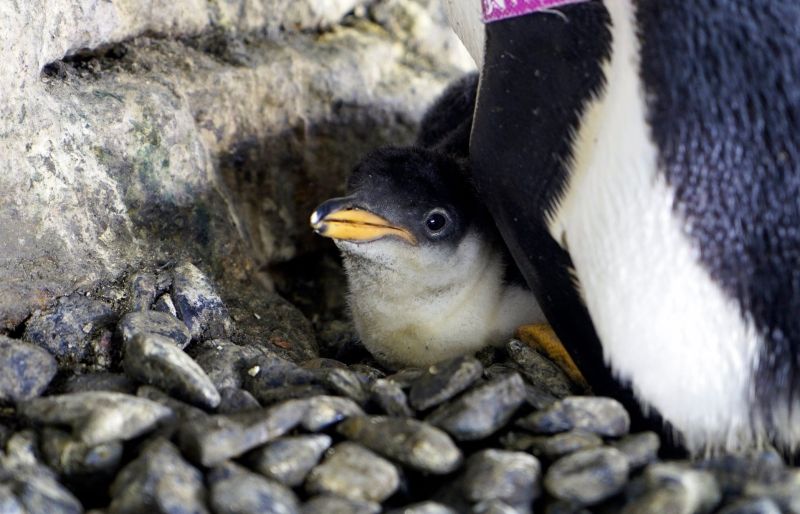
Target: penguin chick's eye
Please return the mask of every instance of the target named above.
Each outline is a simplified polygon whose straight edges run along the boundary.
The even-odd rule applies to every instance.
[[[432,235],[437,235],[445,229],[450,222],[450,218],[446,212],[440,209],[434,209],[427,214],[425,220],[425,225],[428,231]]]

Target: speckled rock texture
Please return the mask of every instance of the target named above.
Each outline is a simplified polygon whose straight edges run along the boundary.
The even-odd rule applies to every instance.
[[[417,0],[137,0],[12,0],[0,2],[0,52],[2,59],[0,117],[0,240],[4,241],[0,275],[0,328],[12,330],[31,314],[51,307],[58,298],[77,291],[84,293],[144,263],[164,264],[180,257],[199,262],[224,289],[254,280],[267,287],[271,279],[259,270],[313,249],[313,238],[306,228],[308,213],[319,199],[333,196],[342,186],[342,179],[364,151],[380,144],[407,142],[427,105],[450,79],[472,64],[446,25],[437,2]],[[68,350],[76,335],[47,343],[64,345],[62,359],[85,362],[94,356]],[[157,291],[162,308],[169,310],[172,291]],[[93,332],[80,337],[103,337]]]

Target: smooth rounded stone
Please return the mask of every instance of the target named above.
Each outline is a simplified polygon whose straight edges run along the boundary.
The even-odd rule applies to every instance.
[[[260,390],[256,397],[260,404],[265,405],[271,405],[289,399],[310,399],[314,397],[327,395],[331,392],[325,387],[317,384],[309,384],[307,385],[294,385],[278,387],[270,390],[264,389]],[[349,398],[343,398],[351,401]]]
[[[23,339],[46,350],[56,358],[61,368],[72,368],[77,364],[91,362],[94,357],[95,349],[99,349],[98,344],[93,344],[93,340],[104,339],[116,322],[117,317],[110,304],[79,294],[75,294],[68,297],[61,298],[53,308],[43,311],[35,311],[27,321]]]
[[[83,508],[78,499],[52,476],[50,471],[42,466],[14,471],[10,489],[12,490],[16,498],[17,502],[9,502],[12,508],[16,505],[22,505],[24,513],[71,514],[78,514],[83,513]]]
[[[173,272],[172,297],[179,317],[188,327],[193,339],[201,340],[226,337],[232,331],[232,322],[227,308],[209,280],[194,264],[186,263],[176,267]]]
[[[269,408],[228,415],[213,415],[183,423],[179,432],[179,443],[182,450],[190,459],[207,467],[212,467],[227,459],[237,457],[254,448],[283,435],[300,423],[308,408],[307,402],[300,400],[290,400]]]
[[[191,341],[191,335],[188,328],[182,321],[167,313],[149,310],[145,311],[130,312],[124,315],[118,323],[117,328],[126,346],[136,335],[155,334],[165,337],[180,349],[186,348]]]
[[[472,506],[471,513],[476,514],[521,514],[524,512],[530,512],[530,509],[522,511],[511,506],[500,500],[493,499],[495,500],[484,500]]]
[[[660,441],[659,437],[656,433],[648,431],[625,436],[619,440],[610,445],[624,454],[628,460],[631,470],[639,469],[657,460],[660,447]]]
[[[697,467],[712,473],[717,481],[723,494],[728,497],[741,495],[747,486],[754,487],[757,483],[768,487],[773,484],[779,484],[788,476],[789,471],[782,457],[775,451],[764,451],[756,453],[741,455],[723,455],[711,458],[698,463]]]
[[[446,433],[427,423],[408,418],[394,418],[383,416],[355,416],[349,418],[337,426],[337,431],[348,439],[358,442],[372,450],[396,461],[421,471],[436,474],[446,474],[452,472],[462,463],[462,453]]]
[[[612,448],[596,448],[577,452],[562,458],[552,464],[546,473],[544,479],[544,486],[551,495],[558,499],[580,505],[593,505],[610,497],[621,491],[627,481],[629,469],[628,462],[622,453]]]
[[[305,369],[290,361],[274,355],[260,355],[250,361],[242,375],[242,387],[255,396],[261,403],[266,404],[272,403],[283,398],[279,395],[279,389],[294,386],[317,386],[314,390],[321,390],[317,377],[313,371]]]
[[[60,430],[47,428],[42,431],[41,451],[45,462],[61,476],[70,477],[84,477],[94,475],[105,475],[110,476],[118,469],[122,459],[123,447],[122,443],[117,441],[91,446],[76,440],[69,434]]]
[[[742,499],[734,502],[717,511],[717,514],[781,514],[782,510],[776,502],[768,498],[757,498],[755,499]]]
[[[386,414],[390,416],[399,416],[412,417],[414,414],[408,403],[406,394],[398,384],[389,380],[383,379],[377,379],[372,384],[370,388],[370,399],[374,403]]]
[[[121,373],[103,372],[92,372],[84,374],[69,376],[60,387],[60,392],[65,393],[77,393],[91,391],[101,391],[114,392],[133,395],[137,389],[137,384],[125,375]]]
[[[410,404],[415,410],[425,410],[438,405],[450,399],[465,390],[479,379],[483,371],[483,367],[477,359],[471,356],[462,356],[430,366],[425,373],[412,383],[408,396]]]
[[[643,476],[646,487],[645,494],[625,506],[624,514],[634,514],[640,512],[706,513],[711,511],[721,500],[721,492],[711,472],[692,469],[686,465],[671,462],[650,464],[645,470]]]
[[[123,363],[126,374],[135,380],[158,387],[168,393],[195,405],[211,409],[218,406],[221,399],[219,393],[203,370],[195,361],[168,338],[155,334],[138,334],[125,345]]]
[[[514,452],[492,449],[487,449],[473,455],[466,461],[466,470],[461,483],[463,492],[469,501],[476,503],[493,500],[499,500],[520,512],[530,512],[532,503],[540,494],[539,482],[541,475],[541,466],[539,462],[534,456],[521,452]]]
[[[294,493],[288,488],[281,484],[249,471],[232,463],[227,463],[213,469],[208,475],[209,489],[209,502],[214,514],[296,514],[299,510],[299,503]]]
[[[630,419],[628,413],[618,401],[611,398],[597,397],[584,397],[574,396],[560,400],[544,411],[536,412],[518,421],[517,426],[536,433],[552,434],[577,429],[587,431],[606,437],[619,437],[628,433],[630,425]]]
[[[132,311],[144,311],[149,310],[155,300],[157,284],[157,278],[154,274],[146,272],[140,272],[133,275],[129,284],[129,309]]]
[[[587,449],[596,448],[603,445],[603,440],[597,435],[592,433],[576,430],[548,436],[534,436],[529,439],[527,449],[535,455],[546,459],[552,461],[575,452]]]
[[[269,478],[276,480],[290,487],[295,487],[301,485],[310,471],[319,461],[325,451],[330,447],[332,440],[330,436],[323,434],[317,435],[305,435],[280,438],[260,448],[253,450],[247,457],[247,463],[254,470]]]
[[[321,369],[328,369],[333,368],[344,369],[348,369],[348,366],[342,362],[334,359],[319,357],[307,360],[302,362],[301,366],[306,369],[316,370]]]
[[[312,498],[305,503],[301,509],[301,514],[377,514],[381,512],[381,508],[380,504],[372,502],[354,500],[330,494],[324,494]]]
[[[152,310],[169,314],[177,318],[177,310],[170,294],[168,293],[164,293],[157,298],[153,304]]]
[[[219,391],[221,399],[216,413],[224,414],[233,413],[248,410],[256,409],[261,406],[256,399],[248,392],[242,389],[236,388],[226,388]]]
[[[123,468],[118,474],[110,488],[112,500],[108,510],[108,514],[137,514],[148,512],[155,514],[182,513],[204,514],[209,512],[204,504],[206,495],[202,473],[185,461],[176,447],[167,440],[159,438],[149,442],[136,459]]]
[[[743,494],[749,497],[769,497],[778,504],[782,511],[795,513],[800,511],[800,469],[794,468],[790,468],[780,480],[771,483],[767,482],[748,482],[744,489]]]
[[[343,442],[331,449],[322,463],[314,468],[307,477],[305,488],[311,494],[334,494],[355,500],[370,501],[380,503],[392,495],[399,488],[400,478],[398,470],[393,464],[360,445],[349,442]]]
[[[568,396],[578,389],[558,365],[523,342],[513,339],[505,346],[513,362],[517,364],[518,370],[527,382],[544,390],[559,399]]]
[[[396,383],[402,388],[405,389],[410,388],[413,383],[425,374],[425,370],[420,368],[404,368],[391,375],[385,377],[386,379]]]
[[[0,513],[7,514],[27,514],[26,509],[14,495],[13,487],[9,484],[3,482],[0,486]]]
[[[242,346],[227,340],[216,339],[199,342],[195,344],[190,351],[195,361],[206,373],[218,390],[229,388],[241,388],[243,384],[243,376],[250,362],[263,355],[263,351],[253,346]]]
[[[47,351],[36,345],[16,340],[0,335],[0,379],[0,403],[14,403],[39,396],[50,383],[57,371],[58,366],[55,358]]]
[[[349,398],[361,405],[365,404],[368,398],[368,394],[363,385],[358,375],[346,368],[334,368],[328,367],[315,370],[315,374],[319,382],[332,392]]]
[[[443,405],[428,416],[426,421],[445,430],[458,440],[463,441],[469,441],[481,439],[491,435],[506,425],[525,398],[525,388],[522,378],[517,374],[512,374],[492,381],[472,389],[451,403]]]
[[[368,383],[371,383],[378,379],[382,379],[386,377],[386,373],[374,367],[370,366],[366,364],[356,363],[358,364],[351,364],[348,368],[352,371],[359,374],[359,375],[367,377]]]
[[[156,402],[130,395],[112,392],[92,391],[37,398],[20,404],[18,411],[25,418],[43,424],[69,425],[73,430],[73,434],[90,447],[117,440],[128,440],[153,430],[159,423],[168,420],[173,414],[172,410]]]
[[[312,397],[307,400],[307,410],[302,418],[301,425],[307,430],[311,432],[317,432],[327,428],[345,419],[355,416],[363,416],[364,412],[359,405],[349,398],[345,398],[333,396],[321,395]]]
[[[425,501],[389,511],[388,514],[456,514],[458,512],[445,505],[434,501]]]
[[[559,399],[544,388],[530,383],[526,381],[525,385],[526,393],[526,402],[537,410],[542,410],[552,405]],[[521,371],[518,365],[510,365],[506,363],[495,363],[485,368],[484,373],[485,378],[489,380],[515,373],[520,373]]]

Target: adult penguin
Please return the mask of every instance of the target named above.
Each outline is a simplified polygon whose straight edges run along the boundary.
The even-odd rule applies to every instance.
[[[447,0],[451,20],[483,71],[471,140],[471,167],[474,179],[518,265],[540,300],[545,313],[595,392],[636,400],[646,412],[659,412],[691,452],[744,450],[768,441],[794,452],[800,445],[800,147],[800,4],[794,0],[518,0]]]

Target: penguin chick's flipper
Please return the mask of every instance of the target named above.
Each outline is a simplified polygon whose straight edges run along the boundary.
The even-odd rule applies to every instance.
[[[549,324],[544,323],[540,324],[532,324],[520,326],[514,335],[521,341],[549,357],[552,361],[558,365],[571,380],[585,390],[590,390],[590,386],[566,349],[558,338],[553,329]]]

